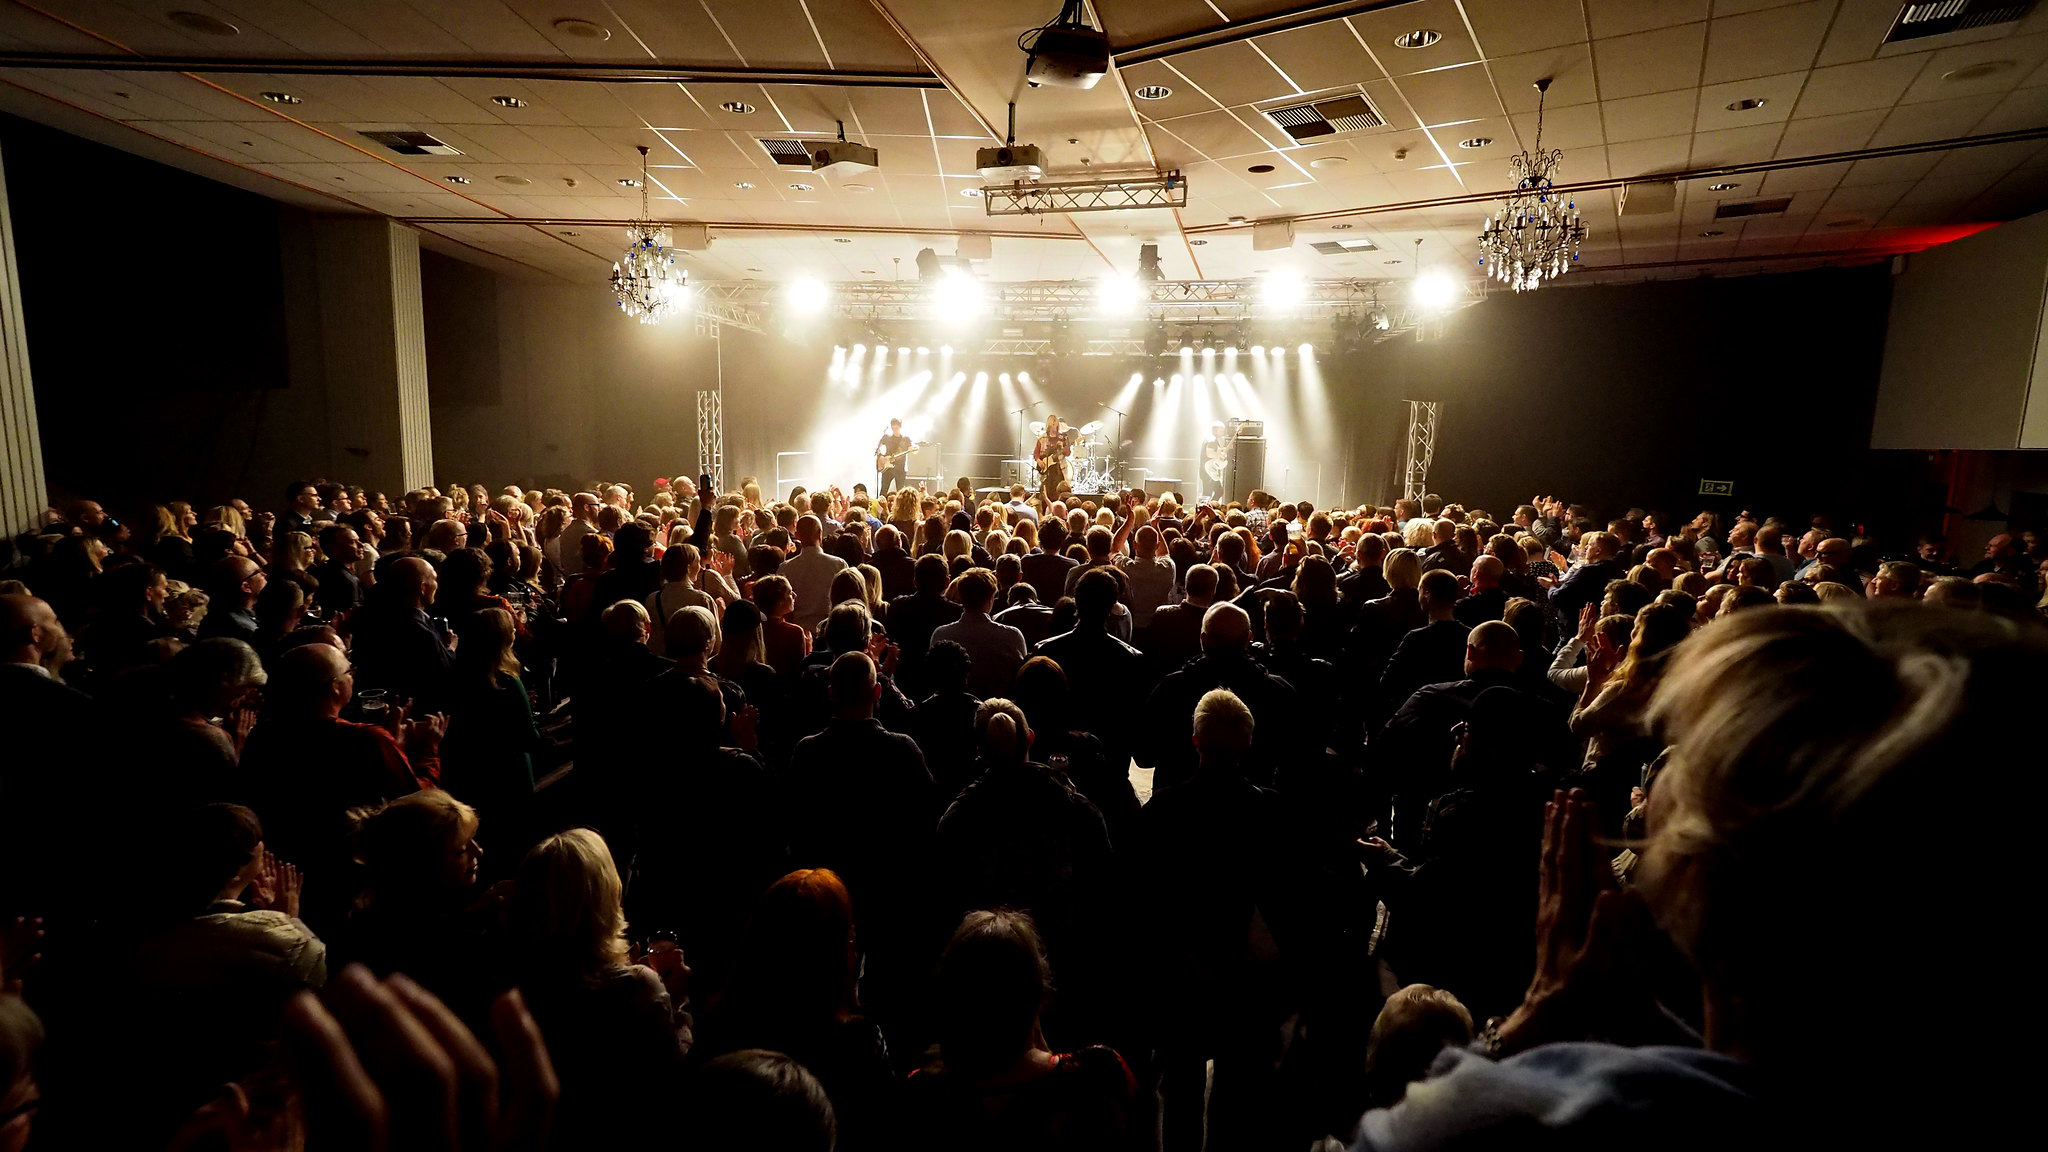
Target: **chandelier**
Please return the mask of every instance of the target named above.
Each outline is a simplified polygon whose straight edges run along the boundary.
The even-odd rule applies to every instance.
[[[1510,161],[1510,171],[1517,184],[1497,213],[1487,219],[1479,238],[1481,250],[1480,264],[1492,277],[1518,291],[1535,289],[1551,278],[1566,273],[1578,259],[1587,231],[1574,202],[1555,191],[1563,151],[1542,149],[1543,102],[1551,81],[1547,77],[1534,83],[1540,97],[1534,150],[1521,152]]]
[[[649,148],[639,146],[642,165],[640,218],[628,223],[629,246],[614,266],[610,282],[615,298],[625,314],[650,324],[664,320],[678,311],[687,287],[687,270],[676,268],[668,228],[653,221],[649,204],[647,159]]]

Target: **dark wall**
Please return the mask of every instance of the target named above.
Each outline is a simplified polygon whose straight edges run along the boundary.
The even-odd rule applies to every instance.
[[[1868,447],[1889,297],[1889,269],[1879,265],[1788,274],[1549,289],[1497,296],[1451,317],[1443,339],[1390,341],[1367,355],[1374,391],[1443,402],[1440,437],[1429,480],[1434,492],[1501,513],[1534,494],[1553,494],[1613,511],[1633,504],[1688,515],[1700,507],[1745,508],[1789,517],[1826,510],[1844,524],[1894,502],[1921,476],[1923,454],[1872,452]],[[1733,482],[1733,498],[1718,501],[1698,495],[1701,479]]]
[[[59,498],[137,488],[210,499],[234,484],[252,449],[251,440],[289,382],[280,224],[285,209],[273,201],[15,118],[0,116],[10,210],[13,217],[25,323],[48,476]]]

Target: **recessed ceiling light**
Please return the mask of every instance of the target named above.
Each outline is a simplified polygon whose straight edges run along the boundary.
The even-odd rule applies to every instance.
[[[720,104],[721,109],[730,113],[738,115],[751,114],[757,110],[753,105],[740,101],[727,101]]]
[[[1329,155],[1316,158],[1310,161],[1310,166],[1316,168],[1330,168],[1345,165],[1348,161],[1348,157],[1340,155]]]
[[[753,183],[746,181],[736,181],[733,186],[737,189],[742,190],[748,190],[754,187]]]
[[[850,238],[839,237],[837,238],[833,238],[833,242],[843,244],[849,244],[852,242]]]
[[[239,35],[240,30],[238,26],[208,14],[190,11],[173,11],[168,14],[168,19],[186,29],[208,35],[223,36]]]
[[[1246,222],[1246,217],[1239,215],[1232,215],[1227,218],[1229,224],[1242,224]]]
[[[620,186],[627,188],[637,188],[641,187],[641,181],[631,178],[621,178],[616,181]]]
[[[1189,241],[1190,244],[1194,246],[1205,246],[1208,242],[1208,240],[1196,238]]]
[[[1403,261],[1397,257],[1393,259],[1387,259],[1382,261],[1383,265],[1400,265]]]
[[[982,188],[970,187],[961,190],[960,194],[964,197],[973,198],[980,198],[986,194]]]
[[[755,267],[751,267],[746,269],[746,271],[754,273],[758,273],[762,271],[762,269]]]
[[[264,91],[259,94],[261,98],[267,101],[283,105],[297,105],[303,102],[301,98],[289,93],[278,91]]]
[[[505,174],[495,177],[496,181],[510,186],[526,186],[532,184],[530,179],[521,175]]]
[[[1353,229],[1354,225],[1347,223],[1337,223],[1332,225],[1333,230],[1348,230]]]
[[[1858,227],[1864,225],[1865,221],[1859,218],[1848,218],[1825,222],[1825,227],[1832,228],[1843,228]]]
[[[609,28],[587,20],[571,18],[564,18],[553,21],[553,28],[566,36],[607,42],[613,34]]]
[[[1486,147],[1494,143],[1493,137],[1474,137],[1460,141],[1458,147],[1465,149],[1478,149]]]
[[[789,190],[800,192],[808,192],[813,190],[813,185],[798,182],[787,185]]]
[[[1739,112],[1754,110],[1765,106],[1767,99],[1763,98],[1746,98],[1727,105],[1727,110]]]
[[[1251,173],[1258,174],[1270,173],[1275,170],[1275,166],[1270,164],[1256,164],[1248,167],[1247,171]]]
[[[1943,73],[1941,79],[1948,82],[1961,82],[1979,79],[2006,71],[2016,66],[2016,62],[2008,59],[1997,59],[1972,64]]]
[[[1441,33],[1432,29],[1417,29],[1402,34],[1394,38],[1393,43],[1396,47],[1404,49],[1420,49],[1436,44],[1442,39]]]
[[[860,274],[865,275],[876,275],[876,270],[867,270],[860,270]]]
[[[579,234],[573,230],[561,230],[558,234],[572,237]]]
[[[1147,85],[1137,89],[1132,93],[1137,99],[1151,101],[1164,99],[1172,95],[1172,88],[1162,85]]]
[[[1716,229],[1703,230],[1698,235],[1702,238],[1708,238],[1723,236],[1725,231]]]
[[[870,185],[858,183],[840,185],[842,190],[849,193],[860,194],[872,193],[875,189]]]
[[[1708,186],[1708,190],[1713,191],[1724,191],[1733,190],[1741,187],[1741,183],[1731,182],[1718,182]]]
[[[467,185],[472,182],[469,177],[458,175],[447,175],[442,178],[448,182],[459,185]]]
[[[522,99],[514,96],[504,95],[491,97],[493,103],[509,109],[523,108],[527,103]]]

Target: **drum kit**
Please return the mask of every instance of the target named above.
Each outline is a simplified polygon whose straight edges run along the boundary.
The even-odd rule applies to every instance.
[[[1104,422],[1098,420],[1067,430],[1073,446],[1073,453],[1068,462],[1068,482],[1075,492],[1103,492],[1115,487],[1115,453],[1109,437],[1104,434]],[[1042,483],[1042,475],[1032,462],[1027,460],[1027,485],[1036,490]],[[1047,425],[1041,420],[1028,424],[1030,435],[1034,438],[1044,435]]]

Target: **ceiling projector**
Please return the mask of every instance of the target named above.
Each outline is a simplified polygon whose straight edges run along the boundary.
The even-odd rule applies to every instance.
[[[980,149],[977,153],[977,167],[984,180],[999,183],[1035,179],[1043,175],[1044,165],[1040,148],[1033,145],[1007,145]]]
[[[1032,86],[1091,88],[1109,71],[1110,49],[1107,34],[1100,30],[1083,27],[1050,27],[1043,30],[1031,46],[1025,79]]]
[[[868,145],[841,140],[818,144],[811,152],[811,167],[817,171],[829,171],[843,176],[874,170],[879,167],[878,151]]]
[[[1090,89],[1109,71],[1111,51],[1107,32],[1089,25],[1082,0],[1065,0],[1060,13],[1052,22],[1027,32],[1019,41],[1027,55],[1026,82],[1032,85]]]

